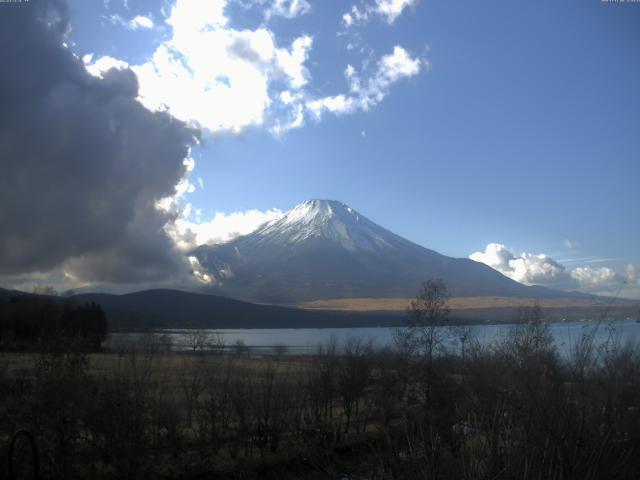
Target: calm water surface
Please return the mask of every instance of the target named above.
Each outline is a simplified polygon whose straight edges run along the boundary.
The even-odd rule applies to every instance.
[[[283,347],[289,354],[308,354],[315,353],[320,345],[326,345],[334,340],[340,348],[348,339],[353,338],[372,343],[374,347],[379,348],[392,345],[394,328],[376,327],[372,328],[262,329],[238,329],[200,330],[201,335],[205,340],[205,349],[211,348],[218,336],[222,336],[227,350],[232,350],[234,344],[241,342],[248,347],[253,354],[273,353],[278,346]],[[586,334],[595,333],[595,344],[601,344],[613,336],[623,343],[630,342],[636,343],[640,341],[640,324],[633,319],[610,322],[577,321],[550,323],[550,329],[556,345],[560,352],[566,354]],[[173,350],[192,350],[192,331],[180,329],[166,329],[149,334],[115,333],[109,336],[107,345],[116,348],[152,341],[171,346]],[[492,325],[474,325],[470,327],[472,333],[482,345],[491,345],[501,340],[512,326],[508,324]],[[447,327],[440,327],[446,343],[451,349],[458,345],[456,338]]]

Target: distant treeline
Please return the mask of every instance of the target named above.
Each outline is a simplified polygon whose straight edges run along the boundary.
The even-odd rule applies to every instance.
[[[7,347],[32,347],[49,343],[55,339],[63,338],[67,340],[76,342],[88,349],[98,349],[105,338],[108,331],[108,321],[101,306],[92,302],[77,304],[72,300],[40,295],[24,295],[12,296],[4,300],[0,299],[0,345]]]

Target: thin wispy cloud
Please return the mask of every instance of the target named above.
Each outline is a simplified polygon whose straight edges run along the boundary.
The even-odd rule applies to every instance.
[[[122,16],[118,14],[111,14],[108,18],[111,23],[119,25],[129,30],[148,30],[154,28],[154,23],[152,19],[148,16],[142,15],[138,15],[130,19],[127,19]]]
[[[580,246],[578,242],[574,240],[566,239],[563,242],[563,244],[566,248],[570,250],[574,250],[578,248]]]
[[[599,258],[593,257],[582,257],[580,258],[558,259],[559,263],[580,263],[587,264],[602,263],[614,261],[619,259],[612,257]]]

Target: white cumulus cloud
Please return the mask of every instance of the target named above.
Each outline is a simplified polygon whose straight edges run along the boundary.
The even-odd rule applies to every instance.
[[[521,283],[531,285],[535,284],[544,285],[551,285],[566,282],[567,276],[565,267],[544,254],[538,254],[524,253],[517,255],[502,244],[492,243],[487,245],[484,252],[475,252],[470,255],[470,259],[483,263],[497,270],[506,276]]]
[[[345,70],[345,76],[349,82],[349,93],[323,97],[308,101],[306,106],[315,118],[320,118],[325,111],[336,114],[352,113],[357,110],[367,110],[373,107],[383,100],[389,93],[391,85],[404,78],[408,78],[417,75],[421,70],[423,63],[422,59],[411,57],[407,51],[400,46],[396,45],[391,53],[383,56],[377,63],[377,68],[374,74],[364,81],[351,64]]]
[[[206,221],[193,221],[188,219],[192,209],[187,206],[173,224],[168,224],[165,229],[174,241],[178,248],[184,251],[189,251],[200,245],[220,243],[230,241],[238,236],[250,233],[264,223],[282,217],[283,212],[278,209],[272,209],[264,211],[255,209],[230,213],[218,212],[210,219]]]
[[[339,115],[372,108],[386,96],[395,82],[418,74],[427,62],[411,56],[402,46],[396,45],[391,53],[383,56],[375,63],[366,61],[360,73],[350,64],[344,73],[350,90],[321,96],[310,84],[312,79],[307,65],[313,45],[313,37],[302,33],[283,46],[266,23],[253,29],[235,29],[227,15],[227,7],[231,0],[176,0],[164,20],[169,34],[144,64],[132,65],[112,57],[84,58],[86,69],[98,77],[113,67],[121,69],[129,68],[137,75],[139,86],[139,101],[150,110],[167,111],[179,119],[212,132],[239,132],[250,126],[264,127],[279,137],[289,130],[304,127],[308,116],[319,120],[325,112]],[[265,10],[265,15],[292,18],[309,12],[311,7],[307,0],[248,0],[243,4],[247,9],[257,5]],[[382,15],[395,15],[414,2],[379,0],[371,7]],[[152,25],[151,18],[139,16],[130,21],[142,27]]]
[[[167,111],[177,118],[207,131],[238,133],[249,127],[263,127],[278,137],[291,130],[303,127],[309,117],[319,120],[326,112],[337,115],[369,110],[383,100],[396,82],[419,74],[426,63],[398,45],[377,60],[363,62],[360,72],[352,64],[345,69],[346,91],[324,95],[314,88],[308,66],[314,39],[303,32],[283,44],[266,22],[254,28],[234,28],[226,8],[232,0],[173,0],[163,20],[167,35],[145,62],[133,65],[119,59],[107,56],[95,58],[91,55],[83,57],[84,66],[92,75],[101,77],[112,68],[133,70],[138,80],[138,101],[151,111]],[[186,196],[205,184],[195,175],[193,184],[189,179],[195,164],[190,163],[182,180],[176,185],[174,194],[157,201],[156,206],[173,217],[165,228],[178,247],[187,250],[199,244],[226,241],[239,234],[248,233],[260,223],[279,215],[279,211],[220,214],[204,222],[198,210],[186,204]],[[308,13],[312,7],[307,0],[246,0],[245,7],[262,6],[266,18],[277,16],[289,19]],[[138,16],[124,22],[137,28],[155,28],[152,18]],[[407,5],[390,7],[391,3],[379,1],[374,6],[382,12],[402,11]]]
[[[418,0],[376,0],[374,11],[385,18],[388,23],[393,23],[402,13],[405,8],[415,5]]]
[[[90,74],[96,77],[102,77],[104,73],[113,68],[121,70],[129,67],[128,63],[110,56],[104,56],[99,58],[94,61],[92,54],[86,54],[82,59],[86,69]]]
[[[576,280],[581,287],[588,290],[600,289],[613,286],[615,284],[620,283],[618,275],[615,270],[609,267],[591,268],[593,267],[576,267],[571,272],[571,277]]]
[[[362,8],[354,5],[349,11],[342,16],[343,25],[346,27],[350,27],[357,24],[361,24],[366,23],[369,19],[370,6]]]
[[[512,269],[512,277],[521,283],[532,284],[552,285],[565,281],[566,273],[565,267],[544,254],[537,254],[523,253],[509,262]]]
[[[420,72],[421,61],[416,58],[411,58],[408,54],[406,50],[399,46],[395,46],[392,54],[387,55],[382,58],[379,64],[379,71],[376,80],[379,87],[385,87],[401,78],[415,75]]]
[[[634,285],[638,283],[636,268],[634,264],[628,264],[624,273],[620,273],[610,267],[605,267],[595,268],[587,266],[574,268],[570,273],[572,278],[576,280],[582,289],[589,290],[603,290],[619,288],[624,285]]]
[[[514,269],[509,265],[511,260],[515,259],[515,255],[502,244],[494,243],[490,243],[486,247],[484,252],[475,252],[470,255],[469,258],[475,261],[483,263],[501,272],[509,272]]]
[[[372,16],[378,16],[385,20],[388,24],[393,24],[406,8],[411,7],[417,4],[417,0],[375,0],[375,2],[359,6],[353,5],[342,17],[342,22],[345,27],[364,24],[368,22]]]
[[[171,28],[170,38],[161,43],[146,63],[130,66],[139,79],[139,100],[150,110],[167,110],[177,118],[214,132],[223,131],[238,132],[248,126],[263,124],[272,103],[271,92],[279,83],[292,90],[298,90],[308,83],[308,71],[305,64],[312,46],[312,37],[302,34],[288,46],[279,46],[273,32],[264,27],[240,30],[232,28],[225,12],[228,0],[176,0],[165,23]],[[271,12],[289,17],[308,11],[307,1],[274,1]],[[107,62],[99,59],[94,62],[84,62],[95,71],[102,65],[107,66]],[[149,24],[140,17],[133,20],[140,25]]]
[[[268,8],[265,14],[267,19],[274,16],[280,16],[289,19],[291,19],[305,14],[311,11],[311,6],[307,0],[274,0],[270,8]]]
[[[579,289],[591,292],[601,292],[615,290],[625,285],[634,285],[638,283],[636,269],[633,264],[628,264],[624,273],[620,273],[613,268],[607,266],[596,268],[588,266],[581,266],[569,269],[545,254],[520,253],[518,254],[501,244],[497,243],[489,243],[483,252],[475,252],[470,255],[470,259],[486,264],[510,278],[521,283],[529,285],[540,285],[564,289]]]
[[[129,23],[132,29],[136,30],[139,29],[152,29],[154,26],[152,19],[146,16],[139,15],[132,19]]]
[[[323,112],[326,111],[336,114],[349,113],[353,112],[359,105],[357,101],[353,97],[348,97],[343,94],[332,96],[328,96],[307,102],[307,107],[315,117],[320,118]]]

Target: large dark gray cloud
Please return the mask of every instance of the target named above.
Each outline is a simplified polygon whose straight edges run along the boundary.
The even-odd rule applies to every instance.
[[[109,70],[101,79],[89,75],[78,58],[62,44],[69,26],[66,5],[61,1],[35,0],[27,3],[0,5],[0,274],[13,275],[37,271],[43,272],[62,266],[84,280],[122,282],[163,279],[176,272],[183,263],[163,229],[169,217],[155,208],[155,200],[174,194],[174,186],[186,172],[183,161],[195,139],[195,132],[166,113],[149,111],[136,101],[138,86],[135,74],[129,70]]]

